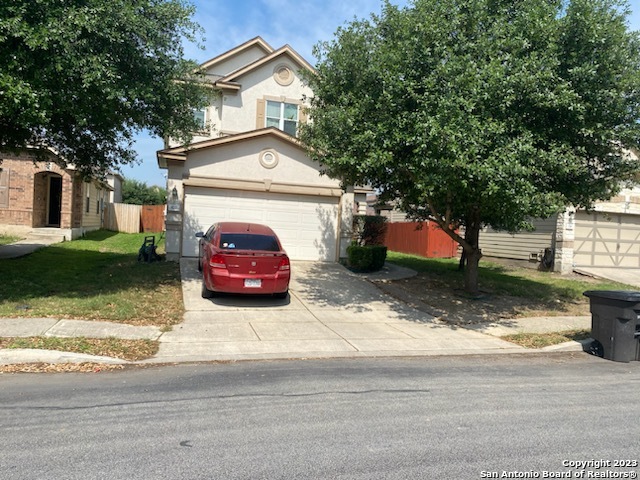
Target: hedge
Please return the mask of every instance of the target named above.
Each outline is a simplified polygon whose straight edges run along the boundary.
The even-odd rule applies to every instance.
[[[363,246],[352,244],[347,249],[347,266],[354,271],[365,272],[370,272],[380,270],[384,265],[387,253],[387,247],[380,245],[367,245]]]

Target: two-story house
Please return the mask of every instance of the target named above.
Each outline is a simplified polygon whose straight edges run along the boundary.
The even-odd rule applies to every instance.
[[[188,147],[167,143],[166,148],[157,153],[159,167],[167,170],[168,201],[166,223],[166,249],[168,259],[198,256],[197,231],[205,231],[213,223],[226,220],[254,222],[269,225],[277,233],[290,257],[295,260],[335,261],[344,256],[350,237],[355,198],[353,190],[343,191],[338,180],[320,174],[321,166],[310,159],[296,137],[297,128],[305,119],[304,99],[313,95],[301,77],[301,70],[313,71],[313,67],[288,45],[275,50],[262,39],[257,37],[200,65],[219,94],[205,110],[196,113],[202,121],[203,127]]]

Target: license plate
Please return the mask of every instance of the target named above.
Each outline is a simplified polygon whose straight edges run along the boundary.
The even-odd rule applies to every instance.
[[[247,288],[260,288],[261,286],[261,279],[245,279],[244,282],[244,286]]]

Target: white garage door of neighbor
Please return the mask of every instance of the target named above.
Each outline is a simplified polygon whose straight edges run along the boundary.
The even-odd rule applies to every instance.
[[[312,260],[333,261],[337,260],[336,247],[339,198],[319,197],[315,196],[217,189],[198,187],[186,187],[185,194],[182,255],[188,257],[198,256],[198,243],[195,233],[199,231],[205,231],[214,223],[222,221],[244,221],[263,224],[273,228],[290,258],[296,260]]]
[[[640,268],[640,215],[594,212],[589,214],[580,211],[576,213],[574,252],[574,262],[576,267],[601,267]]]

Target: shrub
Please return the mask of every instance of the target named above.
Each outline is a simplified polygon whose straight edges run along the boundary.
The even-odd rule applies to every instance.
[[[370,272],[380,270],[384,265],[387,253],[387,247],[382,245],[358,245],[354,243],[347,248],[347,266],[354,271],[365,272]]]
[[[359,245],[383,245],[387,227],[386,218],[381,216],[365,215],[355,215],[353,219],[353,240]]]

